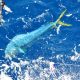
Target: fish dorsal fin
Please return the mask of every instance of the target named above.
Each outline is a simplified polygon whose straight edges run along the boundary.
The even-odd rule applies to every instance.
[[[59,20],[58,23],[59,24],[63,26],[71,26],[73,25],[69,24],[63,22]]]

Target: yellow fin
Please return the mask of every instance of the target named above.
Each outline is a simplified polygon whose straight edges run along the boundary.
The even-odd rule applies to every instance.
[[[61,21],[58,21],[58,25],[59,24],[63,26],[73,26],[70,24],[68,24]]]
[[[63,16],[65,13],[67,9],[65,9],[61,14],[57,20],[56,19],[56,24],[59,20],[60,22],[60,20]]]

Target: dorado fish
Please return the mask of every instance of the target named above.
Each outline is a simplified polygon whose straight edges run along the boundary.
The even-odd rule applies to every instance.
[[[16,54],[25,53],[26,53],[26,48],[28,48],[24,46],[27,46],[36,39],[44,33],[49,30],[53,28],[57,28],[57,26],[55,25],[59,24],[63,26],[71,26],[71,24],[64,23],[59,20],[63,17],[64,13],[65,15],[66,10],[64,10],[59,17],[55,22],[49,22],[43,25],[39,28],[29,33],[28,33],[17,35],[11,39],[11,40],[6,47],[5,52],[5,56],[6,58],[15,56]]]

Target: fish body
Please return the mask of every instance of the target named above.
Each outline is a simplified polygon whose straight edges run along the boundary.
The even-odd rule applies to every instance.
[[[26,46],[30,44],[30,43],[41,35],[48,30],[54,25],[55,28],[56,24],[54,23],[49,23],[51,24],[48,23],[44,25],[43,25],[39,28],[36,30],[29,33],[23,34],[18,35],[13,38],[7,46],[5,50],[5,55],[8,56],[12,56],[18,53],[25,53],[24,49],[25,47],[23,46],[27,45]]]

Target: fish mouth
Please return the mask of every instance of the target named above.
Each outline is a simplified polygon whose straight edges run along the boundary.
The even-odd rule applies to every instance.
[[[15,55],[11,53],[7,53],[6,55],[5,53],[5,59],[11,59],[15,57]]]

